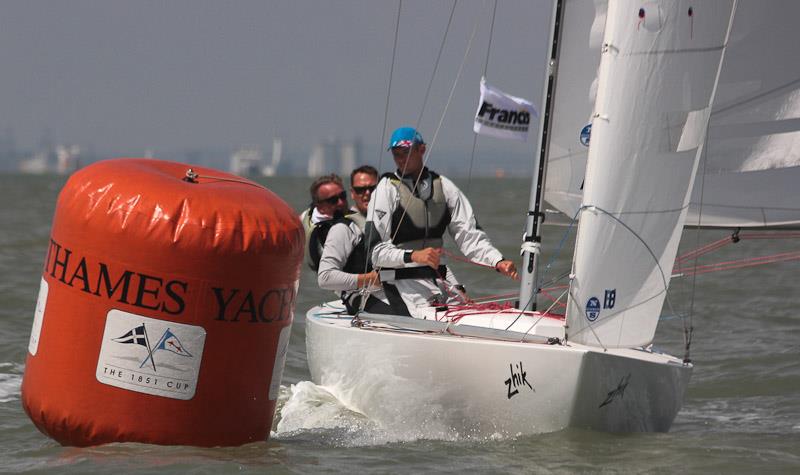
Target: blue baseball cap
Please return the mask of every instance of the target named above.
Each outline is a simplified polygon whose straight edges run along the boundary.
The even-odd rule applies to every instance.
[[[410,147],[415,144],[424,144],[424,141],[420,133],[415,129],[411,127],[399,127],[392,134],[389,143],[388,151],[395,147]]]

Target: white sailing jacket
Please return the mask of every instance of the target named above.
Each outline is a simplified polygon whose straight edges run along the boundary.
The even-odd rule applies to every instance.
[[[477,263],[494,266],[503,259],[502,255],[492,244],[486,233],[478,227],[471,205],[466,197],[455,184],[444,176],[440,176],[442,188],[451,217],[447,230],[464,256]],[[420,267],[418,263],[405,263],[403,258],[405,250],[398,247],[392,242],[392,215],[399,205],[399,193],[397,187],[407,185],[394,183],[387,178],[382,178],[371,197],[366,220],[371,221],[381,240],[374,248],[372,254],[373,266],[378,269],[413,267]],[[412,316],[419,318],[423,315],[419,310],[430,305],[428,300],[437,295],[449,296],[448,303],[457,302],[453,285],[458,283],[449,271],[446,284],[437,278],[436,283],[429,279],[404,279],[393,282]]]

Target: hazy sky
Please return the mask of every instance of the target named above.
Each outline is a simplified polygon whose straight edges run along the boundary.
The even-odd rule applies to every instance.
[[[56,142],[91,144],[99,154],[138,155],[151,148],[160,159],[189,148],[227,149],[246,144],[268,145],[273,135],[282,136],[287,150],[308,150],[315,141],[328,137],[361,138],[366,154],[376,156],[385,113],[398,1],[270,1],[16,0],[0,2],[0,131],[13,130],[19,149],[34,149],[47,128]],[[488,44],[493,1],[461,0],[457,5],[445,48],[420,127],[430,144],[476,23],[477,29],[472,48],[434,149],[468,154],[472,144],[471,126]],[[544,0],[499,0],[487,73],[489,82],[507,92],[530,99],[539,106],[551,2]],[[408,0],[402,3],[398,49],[389,104],[389,128],[417,122],[453,2]],[[480,138],[480,153],[531,156],[534,145]]]

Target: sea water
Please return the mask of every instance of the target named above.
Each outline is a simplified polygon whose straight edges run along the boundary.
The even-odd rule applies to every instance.
[[[613,434],[571,429],[549,434],[512,437],[492,436],[475,440],[441,428],[403,424],[402,428],[382,426],[335,396],[340,389],[312,384],[306,362],[304,313],[313,306],[335,296],[316,287],[314,275],[307,269],[303,271],[276,417],[270,440],[233,448],[166,447],[141,444],[114,444],[84,449],[62,447],[39,432],[23,412],[19,395],[38,289],[56,197],[66,178],[55,176],[0,175],[0,472],[117,473],[229,473],[270,471],[276,473],[382,473],[683,472],[800,472],[800,261],[700,275],[693,286],[691,279],[674,279],[670,295],[671,307],[665,306],[655,344],[673,354],[683,356],[683,324],[691,309],[694,334],[690,355],[696,365],[683,406],[669,433]],[[505,256],[516,259],[529,192],[528,179],[487,179],[456,180],[471,199],[479,222]],[[550,264],[545,279],[558,278],[569,271],[574,230],[566,226],[545,226],[543,264]],[[450,262],[473,297],[518,291],[516,284],[490,270],[458,262]],[[798,250],[798,240],[741,241],[703,259],[702,264]],[[308,203],[308,178],[275,178],[261,181],[299,211]],[[728,235],[728,231],[685,231],[681,247],[682,252]]]

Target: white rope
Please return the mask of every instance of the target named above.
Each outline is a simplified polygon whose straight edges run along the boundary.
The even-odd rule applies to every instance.
[[[541,253],[541,243],[537,242],[529,241],[523,241],[520,250],[520,255],[522,255],[526,252],[537,255]]]
[[[568,288],[563,291],[559,297],[555,299],[551,305],[542,313],[540,315],[533,323],[523,334],[528,335],[531,330],[552,310],[567,293],[569,289]],[[520,342],[524,340],[524,336],[523,338]],[[507,331],[509,327],[508,326]]]
[[[465,64],[472,46],[477,31],[478,23],[477,18],[456,76],[453,83],[446,103],[430,144],[426,151],[427,152],[423,158],[423,168],[426,167],[432,151],[453,97],[455,89],[459,81]],[[408,205],[412,196],[409,196],[403,205],[404,211],[400,218],[401,223],[407,214]],[[422,175],[421,174],[416,177],[414,184],[414,190],[418,185]],[[393,241],[400,227],[397,228],[391,237],[392,242]],[[421,113],[415,128],[418,129],[422,115]],[[409,156],[413,148],[409,146],[408,150]],[[403,170],[401,170],[401,175],[405,175],[405,165]],[[421,110],[424,110],[426,104],[424,102]],[[399,193],[396,198],[399,199]],[[455,1],[453,7],[455,9]]]
[[[395,28],[392,55],[392,60],[390,66],[386,98],[384,110],[384,115],[383,124],[378,142],[379,149],[378,152],[378,170],[382,168],[384,138],[387,132],[388,115],[392,86],[393,72],[395,67],[399,34],[399,26],[403,0],[399,0],[395,24]],[[372,234],[374,231],[374,227],[369,227],[367,236],[365,237],[366,241],[366,249],[364,267],[365,272],[369,268],[371,248],[368,244],[372,242]],[[362,311],[365,302],[362,297]]]

